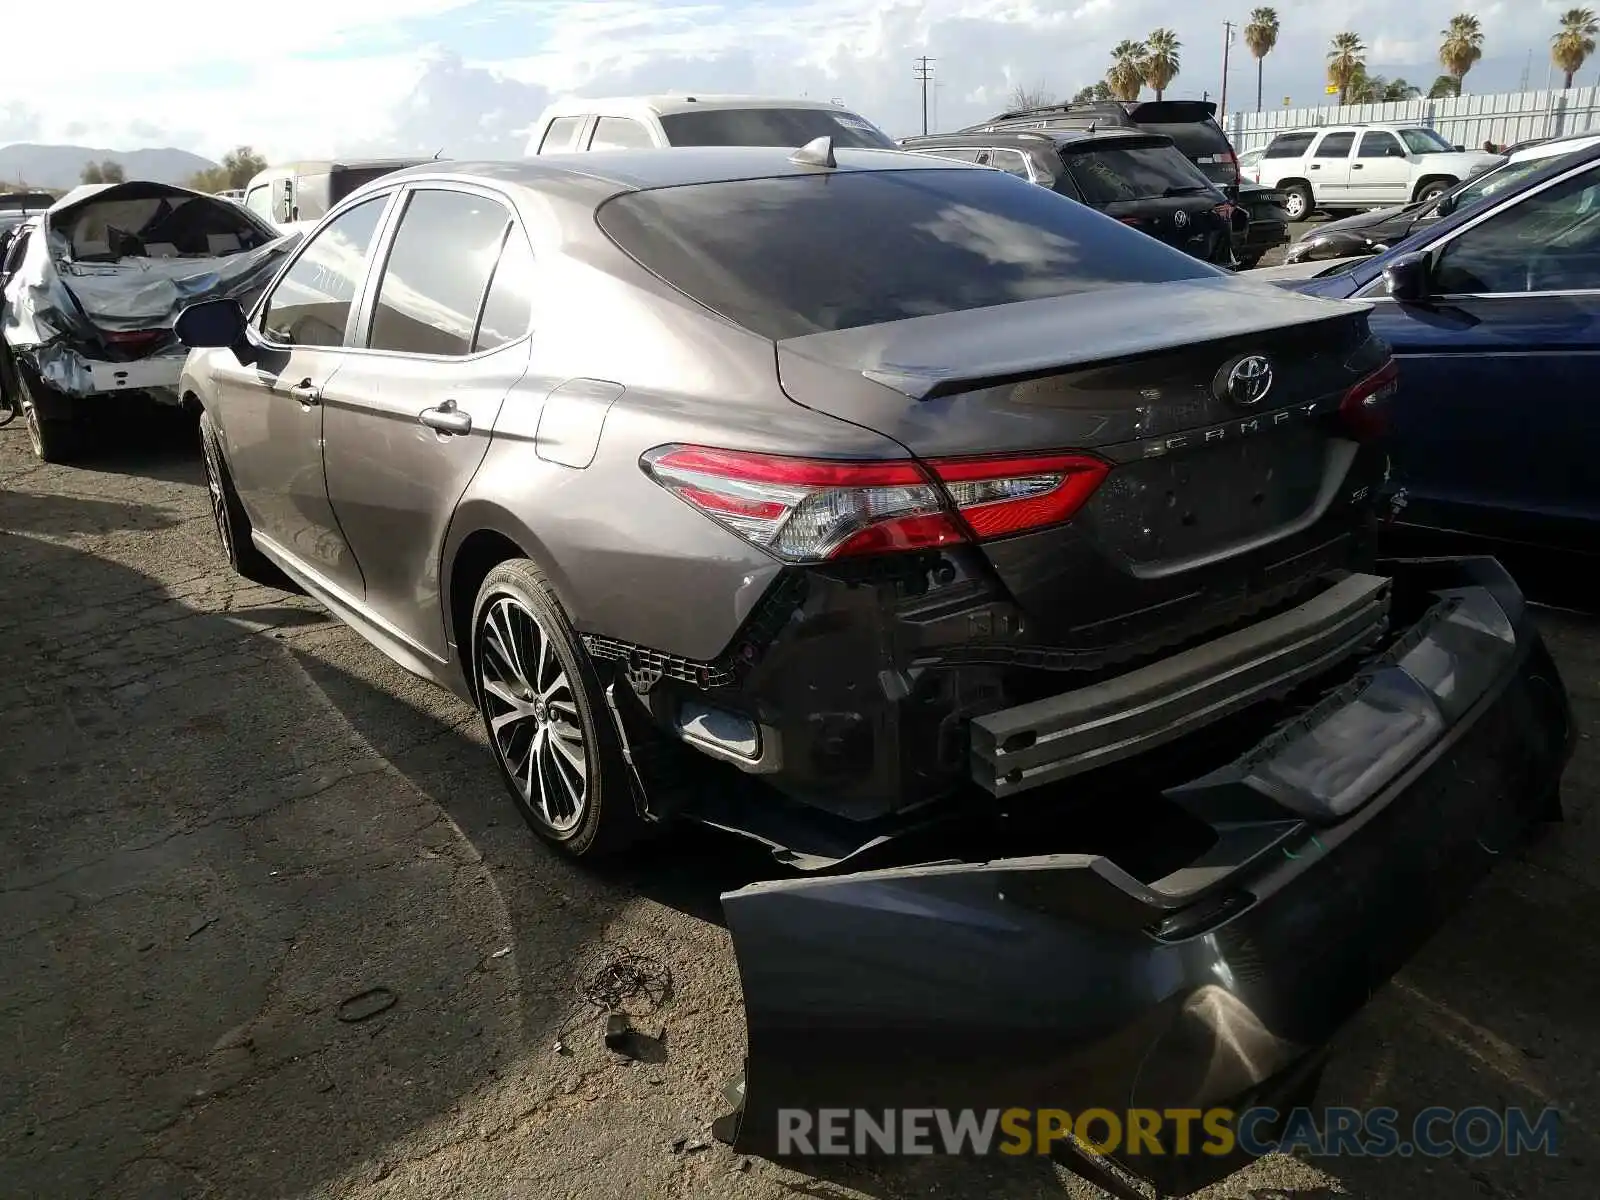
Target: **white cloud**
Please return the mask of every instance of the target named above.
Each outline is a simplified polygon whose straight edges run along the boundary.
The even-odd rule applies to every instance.
[[[117,148],[168,142],[215,156],[238,142],[250,142],[276,158],[387,148],[466,155],[518,153],[526,130],[550,96],[672,90],[752,92],[837,97],[898,135],[919,129],[922,104],[911,61],[924,53],[936,59],[930,105],[937,126],[950,127],[982,118],[1004,103],[1012,85],[1042,83],[1062,97],[1102,76],[1114,42],[1169,24],[1183,39],[1183,69],[1169,95],[1217,97],[1221,85],[1222,21],[1244,19],[1249,3],[1203,0],[1177,7],[1165,0],[668,0],[328,0],[289,19],[263,19],[258,6],[202,0],[171,0],[132,37],[125,6],[89,0],[74,10],[69,31],[49,4],[16,5],[6,20],[8,46],[41,46],[40,54],[10,54],[0,78],[0,140],[67,140]],[[1426,87],[1437,73],[1438,33],[1465,0],[1348,0],[1338,8],[1300,0],[1278,0],[1283,33],[1262,74],[1267,101],[1320,102],[1327,40],[1346,28],[1364,37],[1373,69]],[[1485,56],[1468,78],[1469,91],[1513,90],[1532,56],[1531,82],[1543,85],[1550,33],[1566,0],[1491,0],[1470,5],[1485,25]],[[1254,107],[1256,69],[1240,39],[1231,54],[1230,107]]]

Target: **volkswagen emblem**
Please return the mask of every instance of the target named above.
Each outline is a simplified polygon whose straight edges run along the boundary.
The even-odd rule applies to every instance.
[[[1228,368],[1222,390],[1228,400],[1242,407],[1252,407],[1260,403],[1267,395],[1273,383],[1273,371],[1268,359],[1259,355],[1250,355],[1240,359]]]
[[[1187,227],[1190,221],[1189,215],[1184,211],[1180,210],[1174,213],[1174,223],[1177,228],[1182,229]]]

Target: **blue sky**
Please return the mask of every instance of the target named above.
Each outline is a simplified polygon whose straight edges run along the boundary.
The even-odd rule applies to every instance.
[[[1250,0],[884,0],[321,0],[289,19],[262,22],[260,5],[230,0],[166,0],[139,40],[127,38],[123,6],[88,0],[77,8],[71,52],[9,57],[0,79],[0,141],[68,141],[116,149],[171,144],[214,156],[246,141],[275,159],[377,150],[444,150],[451,155],[518,153],[541,107],[555,96],[669,90],[728,91],[837,97],[895,134],[919,131],[920,101],[911,61],[922,53],[934,57],[936,127],[957,127],[1002,108],[1014,85],[1043,86],[1063,96],[1103,75],[1111,45],[1168,23],[1183,39],[1183,70],[1168,95],[1217,97],[1222,81],[1223,21],[1247,22]],[[1469,92],[1515,90],[1526,70],[1535,88],[1546,83],[1549,38],[1569,0],[1347,0],[1338,6],[1279,0],[1280,44],[1264,65],[1267,104],[1321,102],[1325,48],[1334,32],[1353,29],[1369,44],[1369,69],[1426,86],[1437,73],[1438,32],[1456,11],[1474,11],[1486,31],[1485,57],[1468,76]],[[60,47],[59,18],[50,5],[24,4],[7,14],[8,45]],[[1229,108],[1254,107],[1256,67],[1240,41],[1232,54]],[[1599,58],[1579,81],[1597,83]]]

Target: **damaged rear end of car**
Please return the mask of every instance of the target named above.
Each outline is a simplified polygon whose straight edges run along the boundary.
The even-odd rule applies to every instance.
[[[781,1157],[794,1114],[1026,1108],[1182,1111],[1300,1103],[1315,1085],[1328,1041],[1538,819],[1551,817],[1573,732],[1565,691],[1512,579],[1492,559],[1376,562],[1370,535],[1390,511],[1384,413],[1403,380],[1362,305],[1326,303],[1242,283],[1103,218],[990,172],[935,168],[787,181],[753,203],[733,185],[633,193],[602,208],[601,227],[640,263],[706,307],[771,340],[776,377],[788,402],[870,433],[883,453],[856,459],[758,453],[711,441],[653,446],[639,465],[664,490],[781,566],[720,659],[693,663],[586,636],[591,653],[616,662],[659,728],[773,786],[740,806],[723,787],[694,817],[766,840],[799,875],[755,883],[723,897],[747,1006],[748,1056],[720,1134],[740,1151]],[[807,233],[814,218],[879,192],[895,195],[902,229],[841,256]],[[1166,1193],[1192,1192],[1241,1164],[1165,1142],[1122,1163]]]
[[[5,283],[0,329],[32,405],[47,421],[67,422],[93,416],[96,405],[109,395],[129,392],[160,403],[178,404],[176,388],[186,353],[171,330],[182,308],[199,300],[227,296],[247,300],[265,286],[299,236],[284,237],[237,204],[175,185],[132,181],[76,188],[33,221]]]

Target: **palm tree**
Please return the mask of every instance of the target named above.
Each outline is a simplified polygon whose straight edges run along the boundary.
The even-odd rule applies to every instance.
[[[1115,99],[1126,101],[1137,100],[1144,83],[1144,61],[1147,47],[1141,42],[1125,39],[1112,50],[1113,63],[1107,74],[1106,79]]]
[[[1364,57],[1367,50],[1359,35],[1352,32],[1342,32],[1334,36],[1327,57],[1327,75],[1329,82],[1338,88],[1341,106],[1348,103],[1351,86],[1365,70]]]
[[[1280,28],[1279,19],[1275,9],[1268,7],[1258,7],[1252,11],[1250,21],[1245,27],[1243,33],[1247,46],[1257,62],[1258,78],[1257,112],[1262,112],[1263,78],[1263,59],[1274,49]]]
[[[1439,61],[1457,81],[1459,94],[1464,88],[1464,75],[1482,56],[1483,35],[1479,20],[1476,16],[1463,13],[1452,17],[1447,27],[1440,34],[1442,41],[1439,53]]]
[[[1560,17],[1560,30],[1552,39],[1552,62],[1565,73],[1564,88],[1571,89],[1576,74],[1596,47],[1595,36],[1600,33],[1600,22],[1592,9],[1574,7]]]
[[[1175,31],[1168,28],[1158,28],[1150,34],[1145,43],[1145,56],[1141,65],[1143,80],[1154,89],[1158,102],[1163,98],[1164,91],[1179,73],[1181,66],[1180,50],[1181,44]]]

